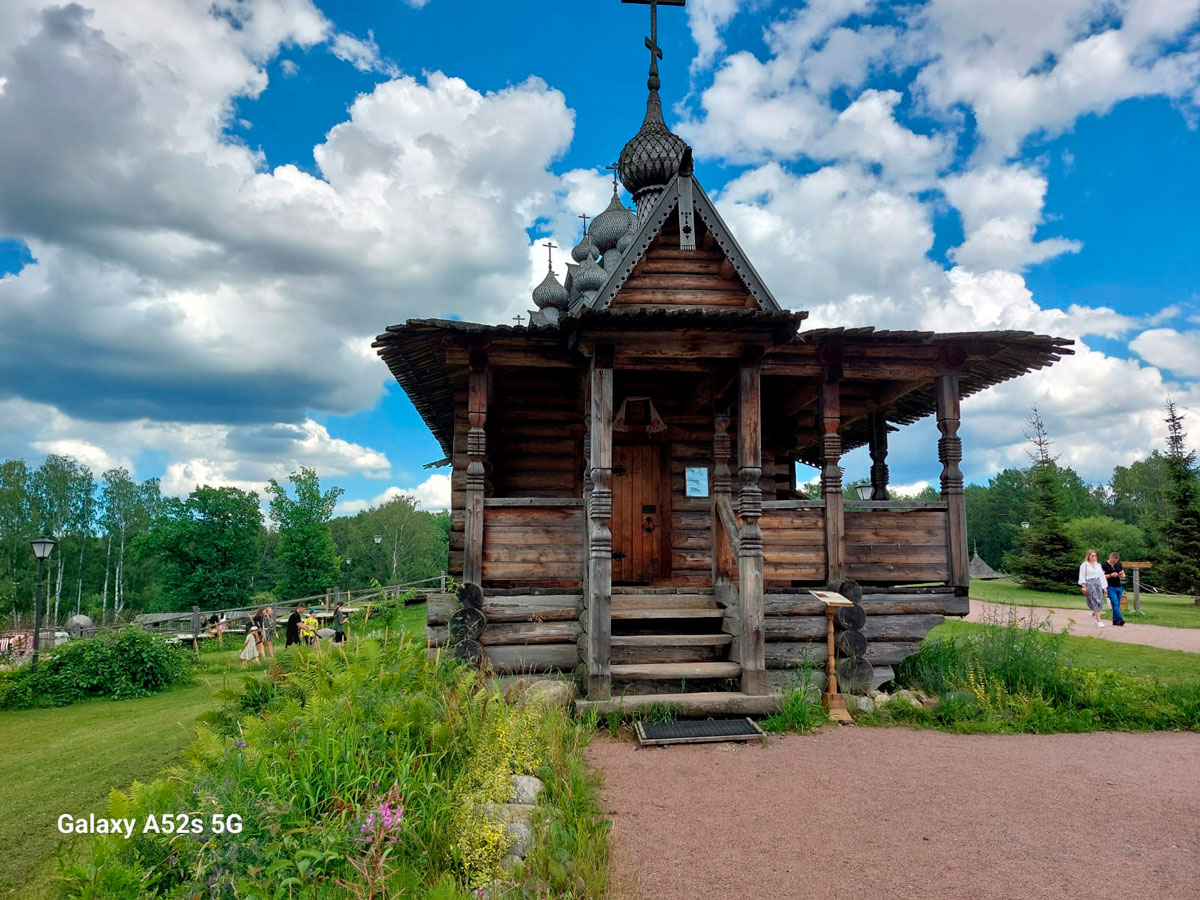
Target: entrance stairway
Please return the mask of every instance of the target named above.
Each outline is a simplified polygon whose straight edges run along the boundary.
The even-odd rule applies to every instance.
[[[578,709],[594,708],[603,713],[659,703],[678,706],[684,715],[752,714],[771,711],[779,698],[753,697],[740,693],[741,664],[730,659],[733,637],[724,631],[725,610],[716,602],[711,589],[689,589],[676,592],[634,587],[613,587],[611,611],[611,660],[612,700],[576,700]]]

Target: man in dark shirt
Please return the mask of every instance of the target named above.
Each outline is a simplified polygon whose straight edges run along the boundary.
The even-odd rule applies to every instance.
[[[296,644],[300,644],[300,624],[303,619],[302,610],[303,606],[298,606],[289,617],[286,623],[286,633],[285,648]]]
[[[1121,601],[1123,594],[1123,568],[1117,552],[1111,552],[1107,561],[1101,564],[1107,580],[1107,592],[1112,608],[1112,617],[1114,626],[1123,626],[1125,622],[1121,613]]]

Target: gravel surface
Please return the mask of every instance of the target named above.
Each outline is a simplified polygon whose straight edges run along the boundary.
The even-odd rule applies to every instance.
[[[1026,607],[986,602],[972,599],[970,603],[971,610],[966,621],[983,622],[1005,621],[1014,609],[1022,621],[1032,616],[1037,623],[1049,618],[1055,631],[1066,627],[1071,635],[1096,637],[1103,640],[1146,645],[1166,649],[1200,653],[1200,629],[1171,627],[1136,623],[1135,619],[1128,619],[1125,626],[1117,627],[1106,621],[1104,628],[1098,628],[1087,610]]]
[[[640,750],[629,744],[598,738],[588,753],[604,775],[603,799],[614,822],[614,858],[623,900],[775,900],[781,898],[868,900],[1037,900],[1041,898],[1192,900],[1200,896],[1200,734],[1177,733],[1026,736],[961,736],[929,731],[851,727],[827,728],[815,735],[772,738],[768,747],[715,744]]]

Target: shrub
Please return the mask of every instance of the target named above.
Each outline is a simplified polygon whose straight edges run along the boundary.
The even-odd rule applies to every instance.
[[[924,642],[919,651],[896,666],[896,683],[940,696],[935,709],[918,708],[897,697],[880,707],[874,719],[970,732],[1039,733],[1101,730],[1200,729],[1200,683],[1165,686],[1153,678],[1132,676],[1110,670],[1091,672],[1072,666],[1065,655],[1065,632],[1054,633],[1047,624],[1021,623],[1012,610],[1005,622],[952,639]]]
[[[133,627],[116,632],[103,633],[91,639],[74,641],[52,651],[41,660],[37,671],[33,672],[27,667],[14,671],[0,686],[0,708],[21,708],[61,706],[91,698],[108,697],[117,700],[146,696],[160,691],[184,679],[189,671],[189,657],[185,650],[168,644],[161,638]]]
[[[129,898],[171,900],[201,896],[211,900],[239,897],[317,900],[327,897],[436,897],[465,900],[469,886],[491,882],[510,843],[496,809],[508,799],[512,773],[536,774],[547,784],[534,820],[541,838],[523,865],[508,877],[513,885],[537,884],[521,896],[602,897],[607,864],[604,821],[582,757],[587,735],[559,709],[543,710],[507,701],[476,672],[450,660],[427,657],[423,642],[393,635],[387,641],[356,639],[336,648],[298,648],[277,658],[265,681],[252,680],[200,729],[183,766],[166,778],[112,795],[110,814],[144,819],[148,813],[182,809],[208,823],[214,813],[242,816],[241,834],[134,835],[132,839],[95,838],[93,855],[130,884],[145,879]],[[88,867],[60,867],[61,897],[89,897]]]

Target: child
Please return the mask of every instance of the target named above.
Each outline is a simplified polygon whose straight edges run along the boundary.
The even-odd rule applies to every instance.
[[[247,632],[244,648],[240,655],[243,667],[259,658],[259,631],[256,626],[252,626]]]
[[[303,622],[302,629],[306,643],[311,646],[315,643],[317,636],[317,632],[319,625],[319,621],[316,616],[316,609],[311,609],[308,616]]]

